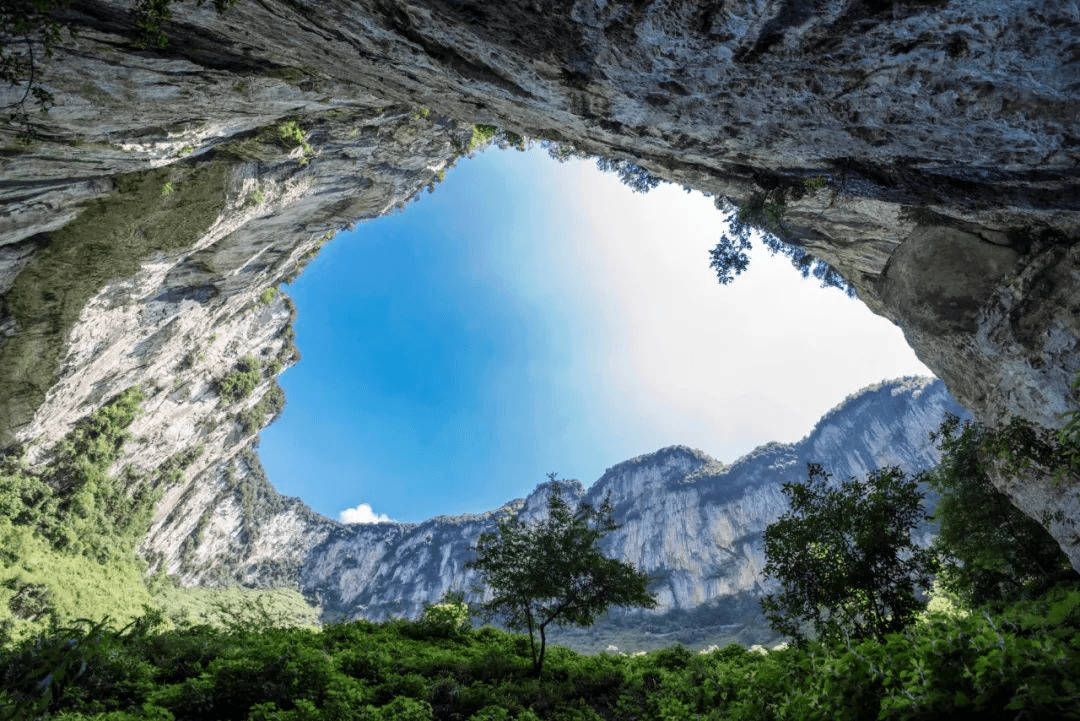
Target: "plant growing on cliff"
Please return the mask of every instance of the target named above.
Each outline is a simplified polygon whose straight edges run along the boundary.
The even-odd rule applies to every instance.
[[[0,457],[0,636],[22,637],[55,620],[106,616],[131,618],[150,597],[141,579],[142,569],[134,552],[149,528],[154,508],[164,486],[177,480],[178,474],[194,460],[194,451],[173,456],[151,475],[127,467],[112,471],[130,434],[129,428],[140,412],[143,394],[134,386],[79,422],[38,467],[29,467],[17,453]]]
[[[236,365],[232,371],[220,379],[217,384],[217,390],[220,397],[228,403],[232,403],[243,399],[249,396],[261,380],[261,362],[250,354],[243,357]]]
[[[64,32],[73,35],[70,25],[56,19],[54,13],[69,4],[69,0],[33,0],[32,2],[6,3],[0,11],[0,35],[3,39],[0,49],[0,82],[14,86],[25,85],[25,89],[18,100],[0,108],[8,114],[3,124],[15,129],[20,140],[28,142],[42,137],[43,125],[32,122],[30,112],[35,108],[42,114],[46,114],[55,101],[53,94],[38,83],[39,66],[43,59],[35,56],[35,45],[40,45],[44,58],[51,58]]]
[[[71,5],[70,0],[25,0],[3,4],[0,16],[0,83],[16,86],[26,85],[20,99],[0,108],[0,112],[8,112],[3,124],[17,130],[17,137],[25,142],[43,138],[46,125],[31,121],[30,110],[35,108],[43,115],[55,104],[55,95],[38,82],[39,67],[45,58],[51,58],[64,33],[74,38],[76,33],[71,23],[57,18],[57,12]],[[169,42],[162,25],[171,20],[173,4],[185,0],[139,0],[132,11],[137,32],[133,43],[140,48],[164,48]],[[240,0],[209,0],[219,14],[234,6]],[[43,57],[35,57],[35,46],[40,46]],[[203,6],[208,0],[194,0],[197,7]]]
[[[886,634],[902,630],[913,622],[925,603],[919,597],[919,589],[928,589],[937,564],[932,551],[916,546],[910,532],[925,518],[917,478],[909,478],[896,466],[871,472],[863,482],[853,477],[835,484],[819,464],[809,464],[806,483],[785,483],[783,490],[792,507],[764,532],[766,563],[763,573],[780,581],[782,591],[764,597],[761,605],[774,629],[804,643],[808,624],[821,640],[838,640],[846,637],[884,639]]]
[[[172,20],[173,16],[172,11],[173,3],[183,2],[185,0],[139,0],[133,10],[135,24],[139,31],[136,40],[136,46],[143,49],[153,47],[163,49],[168,45],[169,39],[163,28],[164,24]],[[210,0],[211,4],[220,15],[236,4],[239,0]],[[208,0],[196,0],[195,5],[201,8]]]
[[[1068,578],[1076,578],[1063,551],[1043,526],[1023,513],[1003,494],[994,487],[990,477],[992,465],[998,463],[1022,474],[1027,463],[1036,462],[1047,467],[1069,467],[1068,456],[1053,433],[1035,431],[1028,423],[1014,421],[1001,429],[989,429],[971,421],[960,422],[955,416],[948,416],[932,437],[940,443],[941,461],[928,476],[931,487],[941,495],[934,513],[940,529],[934,545],[941,552],[943,561],[942,583],[947,590],[960,596],[970,605],[1015,598],[1041,590],[1044,585]]]
[[[311,145],[307,142],[305,131],[301,128],[296,120],[289,120],[281,123],[277,126],[277,135],[278,139],[286,148],[290,149],[301,148],[302,152],[299,161],[302,166],[307,164],[313,152]]]
[[[529,141],[523,136],[491,125],[479,124],[473,126],[471,137],[465,148],[466,155],[492,144],[504,149],[513,148],[523,152],[526,148]]]
[[[720,285],[727,285],[748,268],[749,258],[747,251],[752,250],[751,231],[759,231],[762,243],[772,256],[778,254],[788,257],[804,278],[812,276],[820,281],[822,287],[835,287],[854,298],[854,290],[833,267],[799,247],[784,222],[787,204],[783,189],[752,195],[741,207],[734,208],[722,197],[714,201],[717,209],[727,212],[726,221],[730,230],[710,252],[710,266],[716,273]],[[808,184],[807,191],[816,189]]]
[[[496,533],[481,534],[476,547],[477,557],[469,566],[478,570],[494,596],[484,606],[489,613],[504,616],[509,627],[528,631],[534,673],[539,678],[542,674],[546,651],[547,629],[550,624],[588,626],[610,606],[655,607],[655,598],[647,590],[648,578],[628,563],[608,558],[596,547],[601,539],[616,528],[611,504],[606,500],[598,509],[582,502],[575,511],[562,499],[555,473],[548,477],[553,482],[546,517],[530,524],[513,517],[499,520]]]
[[[271,304],[278,294],[278,289],[272,286],[263,290],[260,294],[258,300],[258,304],[261,306],[267,306]]]
[[[285,405],[285,396],[284,392],[274,378],[271,382],[271,386],[261,400],[252,407],[237,413],[236,419],[245,435],[254,434],[273,421],[279,416]]]

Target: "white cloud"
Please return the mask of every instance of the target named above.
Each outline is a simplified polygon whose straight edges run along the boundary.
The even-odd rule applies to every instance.
[[[392,518],[384,514],[376,514],[370,505],[365,503],[361,503],[355,507],[344,510],[339,513],[339,519],[342,523],[351,524],[364,524],[394,522]]]

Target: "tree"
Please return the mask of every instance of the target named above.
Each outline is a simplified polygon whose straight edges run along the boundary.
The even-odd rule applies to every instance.
[[[812,255],[803,249],[783,221],[787,202],[784,188],[777,188],[764,194],[754,194],[736,209],[725,197],[718,197],[713,201],[717,209],[727,213],[726,220],[731,235],[724,234],[719,243],[710,250],[710,266],[716,273],[720,285],[730,285],[734,278],[747,270],[750,259],[748,253],[752,248],[751,233],[756,230],[762,243],[772,255],[779,254],[788,258],[805,279],[812,275],[821,282],[821,287],[832,287],[842,290],[850,297],[855,297],[854,288],[828,263]],[[819,189],[824,186],[824,179],[807,179],[804,183],[805,189]]]
[[[498,521],[497,532],[481,534],[476,547],[477,558],[469,564],[482,574],[484,582],[495,594],[484,606],[489,613],[504,616],[509,627],[528,631],[534,671],[538,678],[542,673],[546,647],[546,632],[549,624],[587,626],[611,606],[654,608],[656,599],[647,590],[648,578],[628,563],[605,557],[596,546],[601,538],[618,527],[613,518],[613,509],[608,499],[597,509],[583,502],[573,510],[562,497],[555,473],[548,475],[552,482],[547,517],[528,524],[513,516]]]
[[[933,515],[941,526],[934,544],[943,557],[942,583],[945,589],[959,595],[972,605],[998,600],[1012,600],[1062,578],[1076,577],[1065,554],[1043,526],[1017,509],[1006,496],[995,488],[990,479],[990,464],[1001,458],[1012,473],[1021,473],[1028,464],[1035,463],[1044,468],[1062,468],[1068,466],[1068,450],[1053,433],[1036,429],[1023,421],[1015,420],[1002,429],[992,430],[971,421],[960,422],[959,418],[949,415],[932,438],[939,441],[942,457],[938,465],[928,476],[931,487],[940,495]]]
[[[773,629],[805,642],[804,628],[808,623],[822,640],[834,640],[847,637],[879,639],[908,625],[926,604],[918,597],[919,590],[928,588],[937,563],[932,552],[915,545],[910,532],[925,518],[917,477],[909,478],[897,466],[872,471],[863,482],[853,477],[836,485],[819,464],[809,464],[808,482],[784,484],[783,490],[792,508],[766,529],[764,536],[766,559],[765,574],[781,581],[782,591],[765,597],[761,604]]]

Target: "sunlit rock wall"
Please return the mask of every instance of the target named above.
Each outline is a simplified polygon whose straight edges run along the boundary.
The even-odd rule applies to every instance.
[[[214,399],[214,382],[246,355],[289,363],[285,300],[259,305],[264,290],[294,273],[327,232],[393,208],[426,184],[468,146],[471,123],[492,123],[525,135],[572,142],[583,151],[635,161],[661,177],[752,206],[766,201],[779,210],[777,231],[835,265],[872,309],[899,324],[917,353],[977,417],[992,424],[1014,413],[1053,427],[1078,399],[1068,386],[1080,363],[1078,139],[1080,135],[1080,14],[1076,0],[933,0],[704,3],[694,1],[508,0],[495,4],[467,0],[241,1],[226,13],[178,3],[165,49],[137,49],[131,2],[86,0],[62,11],[79,32],[45,61],[37,44],[35,80],[56,97],[42,140],[22,146],[6,132],[0,160],[0,443],[46,449],[79,418],[128,385],[140,382],[152,395],[128,459],[150,467],[201,442],[204,453],[187,480],[211,488],[251,437],[236,431],[236,414],[269,392],[272,371],[253,396],[235,407]],[[1032,515],[1064,518],[1051,529],[1079,568],[1078,514],[1049,479],[1034,478],[1007,490]],[[180,512],[167,501],[154,528],[208,514],[208,507]],[[0,88],[0,105],[17,103],[25,87]]]
[[[938,427],[945,413],[964,414],[939,380],[911,379],[880,384],[845,400],[798,443],[765,445],[727,466],[687,447],[671,447],[615,465],[586,490],[578,481],[561,485],[565,498],[599,504],[610,498],[620,528],[605,539],[605,553],[630,562],[650,576],[659,604],[653,615],[692,610],[743,594],[758,596],[762,590],[762,531],[786,509],[781,484],[805,480],[807,462],[820,462],[837,477],[862,476],[869,470],[893,464],[912,472],[930,467],[938,456],[927,435]],[[215,508],[201,525],[194,512],[156,530],[147,546],[187,583],[295,583],[332,618],[357,617],[376,619],[417,616],[425,604],[437,602],[447,591],[463,591],[473,602],[483,599],[477,575],[466,566],[480,533],[493,531],[498,517],[512,512],[527,520],[544,513],[552,483],[542,483],[532,495],[483,514],[435,518],[419,524],[385,523],[347,526],[315,515],[296,500],[273,494],[249,455],[223,475],[193,487],[192,496],[169,502],[177,508]]]

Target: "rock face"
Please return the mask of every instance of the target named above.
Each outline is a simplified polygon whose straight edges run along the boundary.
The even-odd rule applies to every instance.
[[[577,481],[561,483],[564,498],[597,504],[610,497],[620,528],[605,539],[607,555],[628,561],[651,576],[658,609],[621,625],[663,624],[664,618],[710,609],[714,625],[726,609],[754,609],[726,622],[731,634],[754,613],[762,588],[762,532],[786,507],[781,484],[805,480],[807,462],[821,462],[835,477],[862,476],[872,469],[894,464],[912,473],[935,464],[938,455],[927,439],[946,413],[966,415],[937,379],[907,379],[880,384],[853,396],[832,411],[798,444],[767,444],[726,466],[695,450],[677,445],[615,465],[586,490]],[[474,601],[481,600],[476,574],[466,567],[480,533],[494,531],[497,518],[510,512],[528,519],[543,513],[553,484],[544,482],[531,495],[484,514],[435,518],[419,524],[385,523],[347,526],[316,515],[297,500],[279,497],[260,474],[255,456],[244,453],[226,473],[179,488],[161,504],[172,511],[152,531],[143,549],[188,584],[240,582],[252,585],[299,584],[302,591],[321,605],[327,617],[381,619],[418,616],[425,603],[436,603],[447,591],[463,591]]]
[[[917,353],[977,417],[993,424],[1013,413],[1054,428],[1079,398],[1068,386],[1080,363],[1080,192],[1080,8],[1062,0],[832,0],[705,3],[683,0],[506,0],[495,5],[467,0],[241,1],[226,13],[179,3],[163,50],[138,50],[130,2],[85,0],[61,17],[79,30],[45,60],[37,43],[35,81],[56,96],[41,142],[8,145],[0,156],[0,444],[45,449],[82,416],[125,387],[139,382],[151,397],[127,459],[153,466],[199,442],[204,448],[191,493],[208,503],[222,493],[240,494],[235,479],[254,430],[273,415],[272,375],[292,360],[287,300],[263,293],[294,272],[329,232],[400,205],[468,148],[473,123],[490,123],[532,137],[571,142],[582,151],[636,162],[654,174],[759,209],[768,207],[776,232],[829,262],[850,281],[865,304],[900,325]],[[1034,478],[1006,489],[1029,513],[1057,518],[1051,530],[1080,569],[1080,508],[1049,479]],[[248,354],[261,363],[262,382],[248,399],[222,399],[219,382]],[[26,87],[0,88],[0,105],[17,104]],[[156,522],[164,528],[179,489],[173,489]]]

